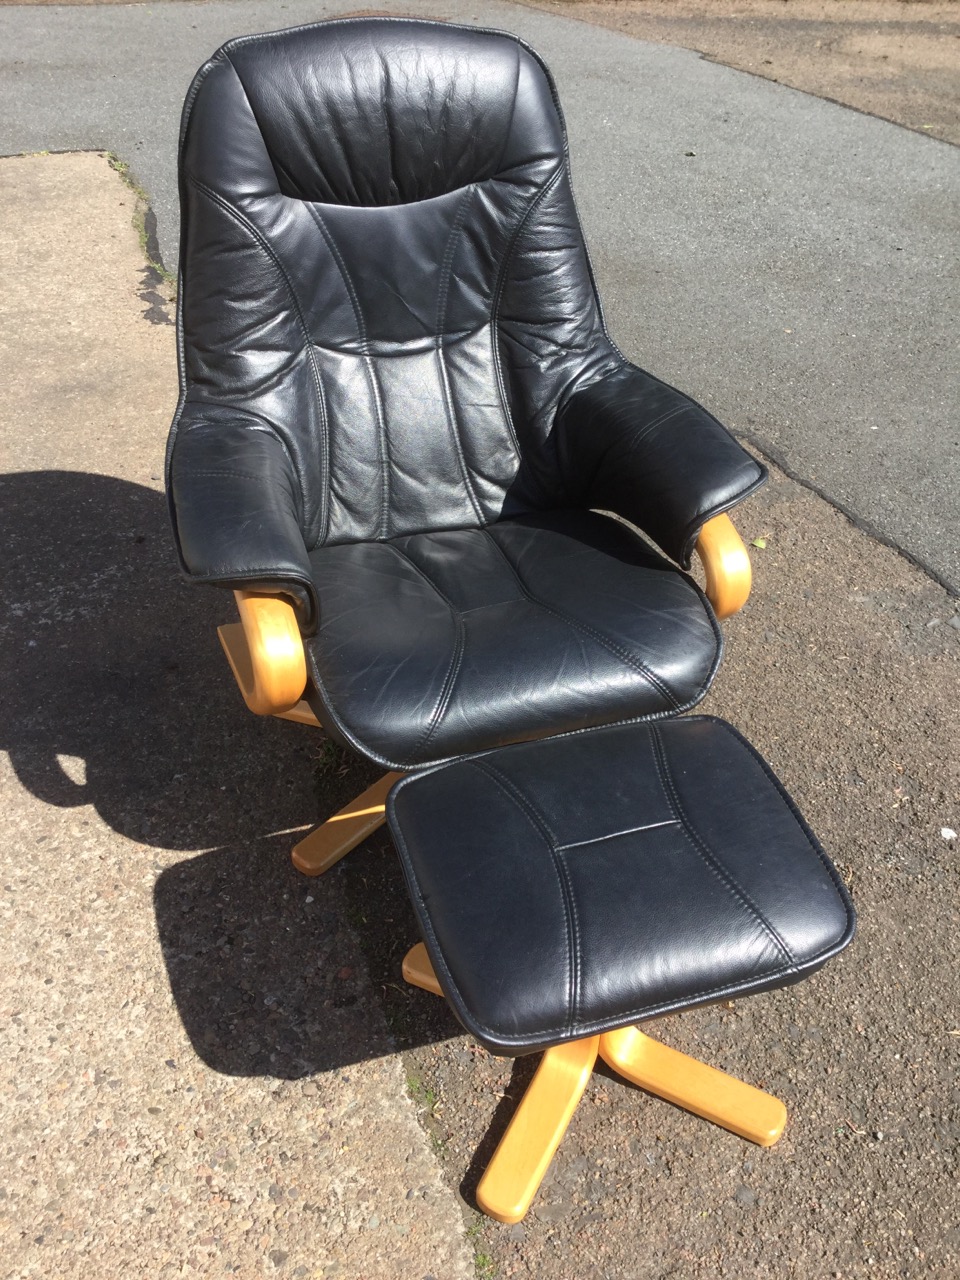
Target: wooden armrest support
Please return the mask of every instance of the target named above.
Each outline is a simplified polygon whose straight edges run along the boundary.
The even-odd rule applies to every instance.
[[[729,517],[721,513],[705,523],[701,529],[695,548],[704,568],[706,582],[705,592],[718,619],[729,617],[743,607],[750,593],[752,577],[751,565],[746,548]]]
[[[241,622],[217,629],[232,670],[249,709],[259,715],[278,715],[296,707],[303,695],[307,681],[306,664],[301,635],[292,603],[280,596],[236,590],[235,594]]]

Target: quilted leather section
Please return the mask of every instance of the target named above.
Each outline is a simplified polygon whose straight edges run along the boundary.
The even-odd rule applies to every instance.
[[[388,818],[431,960],[453,1009],[468,1031],[495,1052],[518,1054],[699,1004],[791,983],[816,970],[851,940],[856,919],[843,883],[778,781],[752,747],[725,722],[693,717],[650,725],[612,726],[574,737],[517,745],[413,775],[396,785],[388,802]]]
[[[411,535],[382,542],[326,547],[311,553],[311,563],[322,607],[319,628],[307,647],[320,720],[366,755],[396,768],[407,768],[485,747],[632,718],[673,715],[695,703],[704,694],[720,656],[720,635],[699,589],[620,524],[596,513],[577,511],[523,517],[490,526]]]
[[[514,38],[442,24],[378,19],[335,22],[231,42],[201,71],[186,112],[181,155],[184,387],[176,434],[185,440],[217,418],[225,431],[230,404],[281,441],[297,475],[304,547],[394,537],[407,532],[488,523],[506,514],[562,504],[562,486],[549,431],[560,395],[575,379],[600,375],[622,363],[605,336],[569,185],[564,130],[548,75],[535,56]],[[171,474],[174,509],[190,499],[173,444]]]

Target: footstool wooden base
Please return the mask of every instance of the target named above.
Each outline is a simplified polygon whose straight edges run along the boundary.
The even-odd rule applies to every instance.
[[[788,1114],[781,1100],[651,1038],[634,1026],[559,1044],[547,1049],[477,1188],[477,1205],[489,1216],[509,1225],[524,1218],[557,1150],[589,1080],[598,1055],[619,1074],[641,1088],[762,1146],[771,1146],[781,1137]],[[422,942],[410,949],[402,965],[406,982],[441,996],[442,991]]]
[[[851,940],[855,916],[845,888],[786,793],[757,753],[727,724],[709,717],[690,717],[653,724],[626,725],[508,747],[408,776],[392,788],[386,812],[424,939],[408,953],[402,969],[407,982],[445,997],[468,1032],[493,1052],[517,1055],[544,1049],[544,1056],[478,1187],[478,1206],[492,1217],[511,1224],[525,1216],[600,1056],[617,1073],[644,1089],[764,1147],[778,1141],[787,1118],[780,1100],[654,1040],[636,1025],[660,1014],[787,985],[815,971]]]

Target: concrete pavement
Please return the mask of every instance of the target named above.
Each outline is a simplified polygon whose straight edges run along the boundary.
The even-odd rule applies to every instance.
[[[4,836],[0,853],[0,1006],[5,1040],[0,1093],[0,1277],[114,1280],[209,1275],[467,1280],[474,1270],[458,1199],[444,1184],[415,1110],[336,882],[307,882],[289,866],[290,831],[316,819],[316,734],[251,718],[226,676],[213,625],[231,612],[229,597],[185,591],[171,553],[161,478],[163,447],[176,395],[176,348],[130,220],[134,196],[100,155],[0,159],[0,528],[4,547],[0,735]]]

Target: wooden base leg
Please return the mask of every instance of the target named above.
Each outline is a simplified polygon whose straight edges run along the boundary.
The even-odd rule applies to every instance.
[[[483,1212],[504,1223],[514,1224],[524,1217],[561,1141],[593,1070],[599,1049],[600,1038],[595,1036],[551,1048],[545,1054],[478,1186],[477,1202]],[[402,969],[404,979],[410,984],[439,995],[443,994],[425,947],[422,941],[410,949],[404,959]]]
[[[780,1100],[731,1076],[650,1038],[634,1026],[559,1045],[547,1050],[477,1189],[477,1202],[482,1211],[503,1223],[514,1224],[525,1216],[563,1136],[590,1077],[598,1054],[619,1074],[644,1089],[760,1145],[771,1146],[780,1138],[787,1120],[786,1108]],[[410,949],[402,963],[405,981],[439,996],[443,994],[423,942]]]
[[[298,843],[292,851],[292,860],[295,867],[305,875],[319,876],[328,870],[384,823],[386,797],[391,788],[403,775],[396,771],[387,774]]]
[[[402,963],[402,976],[407,983],[442,997],[443,992],[435,973],[424,944],[420,942],[408,951]]]
[[[534,1077],[519,1105],[478,1186],[477,1203],[483,1212],[503,1223],[515,1224],[525,1216],[565,1132],[592,1073],[599,1049],[599,1036],[594,1036],[556,1046],[546,1051]]]
[[[729,1075],[654,1040],[634,1026],[602,1034],[598,1053],[609,1066],[636,1085],[681,1107],[762,1146],[772,1146],[782,1134],[787,1118],[786,1108],[780,1100]]]

